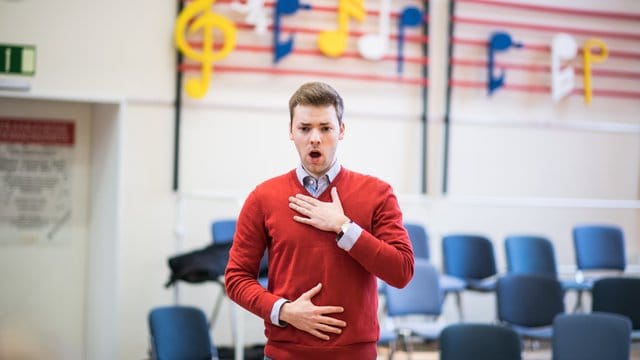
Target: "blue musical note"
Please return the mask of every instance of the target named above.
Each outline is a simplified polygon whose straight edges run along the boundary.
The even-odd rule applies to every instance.
[[[403,57],[404,39],[405,38],[404,29],[407,27],[415,27],[421,25],[423,20],[423,15],[420,9],[412,6],[408,6],[403,9],[400,16],[398,26],[398,38],[397,43],[398,51],[397,49],[398,54],[397,73],[401,75],[403,71],[403,67],[404,55]]]
[[[297,0],[277,0],[275,10],[273,29],[274,38],[273,42],[274,62],[275,64],[281,59],[289,54],[293,49],[293,43],[294,39],[292,34],[287,40],[280,42],[281,22],[281,15],[291,15],[296,13],[298,9],[304,9],[306,10],[311,9],[311,5],[307,4],[302,4]]]
[[[494,55],[496,51],[505,51],[512,47],[517,48],[521,48],[524,44],[513,42],[511,36],[505,32],[496,32],[492,34],[488,43],[488,60],[487,64],[488,68],[488,91],[490,95],[497,89],[503,86],[505,75],[504,70],[501,71],[499,76],[494,76],[494,68],[495,64]]]

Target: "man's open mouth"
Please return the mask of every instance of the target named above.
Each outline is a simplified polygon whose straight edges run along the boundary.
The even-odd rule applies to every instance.
[[[311,151],[309,154],[310,157],[313,158],[318,158],[322,155],[321,152],[317,151]]]

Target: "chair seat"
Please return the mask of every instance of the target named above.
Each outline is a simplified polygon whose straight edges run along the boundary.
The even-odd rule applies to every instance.
[[[432,323],[419,323],[412,327],[412,331],[416,334],[423,338],[435,340],[439,338],[440,334],[447,324],[440,322],[434,322]]]
[[[462,291],[467,287],[467,282],[460,278],[444,274],[440,274],[440,286],[444,293],[451,292],[455,292]]]
[[[496,290],[497,282],[497,278],[493,277],[489,277],[491,278],[487,278],[479,280],[473,280],[469,279],[465,282],[467,282],[467,288],[472,290],[484,292],[492,292]]]
[[[592,289],[593,285],[593,281],[588,280],[586,281],[579,282],[575,280],[570,279],[566,279],[564,280],[560,280],[563,290],[576,290],[589,291]]]
[[[552,326],[532,327],[524,327],[513,325],[509,326],[521,336],[537,339],[544,340],[551,340],[553,336],[553,330]]]

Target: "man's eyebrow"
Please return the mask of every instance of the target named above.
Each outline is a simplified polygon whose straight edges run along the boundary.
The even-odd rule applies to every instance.
[[[314,123],[306,122],[301,122],[296,125],[301,126],[312,126],[313,124]],[[329,126],[333,124],[330,122],[322,122],[317,125],[322,126]]]

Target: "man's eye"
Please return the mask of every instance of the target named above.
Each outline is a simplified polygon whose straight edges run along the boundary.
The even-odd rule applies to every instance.
[[[307,132],[309,131],[309,127],[300,127],[299,129],[303,132]]]
[[[323,126],[322,131],[327,132],[331,130],[331,127],[324,127]]]

